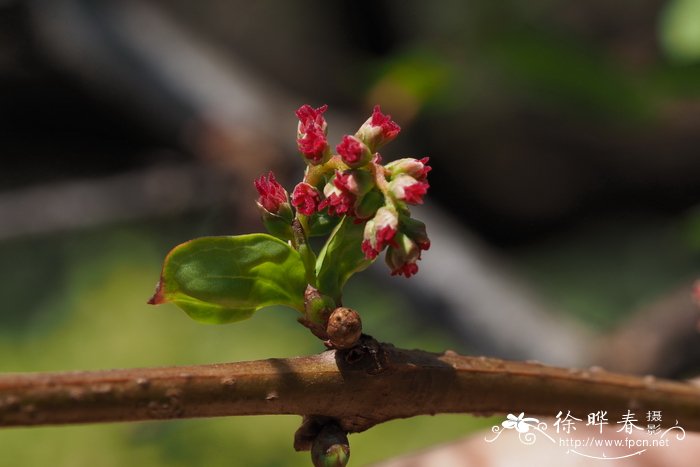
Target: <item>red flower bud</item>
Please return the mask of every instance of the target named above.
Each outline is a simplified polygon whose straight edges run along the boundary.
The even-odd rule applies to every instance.
[[[304,105],[295,112],[299,119],[297,134],[297,142],[300,152],[304,155],[308,162],[315,165],[321,163],[330,153],[326,137],[326,130],[327,124],[322,114],[327,110],[327,104],[316,109],[308,105]]]
[[[356,177],[354,177],[352,173],[348,171],[349,172],[336,172],[335,177],[333,181],[333,185],[338,189],[352,193],[357,194],[359,190]]]
[[[254,181],[254,184],[260,196],[257,202],[267,211],[274,214],[278,214],[282,208],[283,204],[288,203],[288,195],[286,191],[276,180],[273,172],[270,171],[267,178],[264,175]]]
[[[373,248],[369,240],[364,240],[361,244],[361,249],[367,259],[372,260],[376,258],[379,254],[379,250],[378,252],[374,247]]]
[[[319,204],[318,209],[321,210],[328,207],[328,215],[343,215],[345,214],[352,215],[353,211],[353,207],[356,201],[357,185],[354,177],[348,172],[336,172],[335,176],[332,183],[327,184],[324,190],[325,199]]]
[[[408,175],[400,174],[390,182],[389,189],[397,200],[404,201],[410,204],[423,204],[423,197],[427,192],[429,185],[426,181],[418,181],[414,178]]]
[[[346,214],[351,215],[353,204],[354,206],[355,198],[352,194],[342,192],[338,193],[334,192],[327,196],[328,197],[319,204],[319,210],[325,209],[328,206],[328,214],[331,215],[341,216]]]
[[[363,252],[368,259],[374,259],[388,245],[395,245],[394,238],[397,232],[399,222],[397,214],[394,209],[386,207],[382,207],[378,209],[374,218],[368,221],[365,227],[363,239],[361,246]]]
[[[375,183],[371,173],[363,170],[348,170],[343,172],[336,172],[332,182],[327,184],[324,188],[324,195],[327,197],[319,205],[318,209],[321,210],[328,206],[328,214],[333,215],[342,215],[344,214],[357,217],[356,208],[361,205],[366,194],[371,191]],[[364,212],[365,208],[360,211]]]
[[[323,132],[315,128],[310,128],[301,136],[297,140],[299,151],[303,154],[308,161],[314,165],[322,163],[328,152],[328,146],[326,138]]]
[[[262,219],[265,226],[269,233],[285,241],[292,239],[292,232],[291,227],[293,216],[292,210],[288,200],[288,195],[286,191],[276,180],[273,172],[269,172],[267,177],[263,176],[253,182],[260,196],[257,202],[258,206],[261,211]]]
[[[406,216],[401,218],[401,231],[414,241],[421,250],[429,250],[431,243],[426,232],[426,227],[424,223],[418,220]]]
[[[367,164],[370,160],[372,156],[368,147],[360,140],[354,136],[344,135],[341,142],[336,148],[338,153],[346,164],[352,167],[358,167]]]
[[[416,263],[405,263],[396,269],[392,271],[391,275],[404,275],[407,279],[413,275],[417,274],[419,268]]]
[[[313,214],[317,211],[320,200],[320,194],[318,190],[308,183],[302,182],[297,184],[292,194],[291,204],[302,214],[309,216]]]
[[[407,278],[418,273],[418,267],[416,263],[421,258],[421,250],[416,243],[403,233],[398,233],[396,240],[396,245],[391,245],[387,251],[386,258],[386,262],[392,272],[391,275],[403,275]]]
[[[408,175],[419,181],[423,181],[427,178],[427,174],[433,169],[427,164],[430,158],[426,157],[419,160],[414,158],[405,158],[394,161],[386,165],[385,167],[392,178],[402,174]]]
[[[391,120],[391,116],[382,114],[381,110],[379,105],[375,105],[372,115],[370,119],[370,124],[374,127],[381,127],[382,136],[386,139],[393,139],[397,136],[400,131],[400,127],[393,121]]]
[[[375,152],[378,148],[394,139],[400,131],[400,127],[396,123],[391,120],[391,116],[382,114],[379,104],[374,107],[372,116],[362,125],[356,134],[356,137],[363,141],[369,148],[371,152]]]
[[[316,109],[307,104],[300,107],[296,112],[297,117],[299,118],[298,133],[303,134],[310,128],[318,128],[322,131],[325,132],[327,126],[327,122],[323,116],[328,107],[326,104]]]

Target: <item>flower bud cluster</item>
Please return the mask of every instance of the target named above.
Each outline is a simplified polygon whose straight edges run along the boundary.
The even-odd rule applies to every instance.
[[[255,185],[260,195],[258,202],[265,218],[281,219],[291,225],[293,218],[290,205],[296,208],[296,217],[305,216],[307,225],[312,225],[317,217],[332,218],[348,216],[357,224],[364,224],[364,235],[361,248],[367,259],[373,260],[386,249],[386,261],[393,275],[413,276],[418,270],[417,262],[430,245],[424,224],[412,218],[408,206],[422,203],[429,187],[427,176],[431,169],[428,159],[403,158],[383,165],[378,149],[396,138],[401,128],[387,115],[383,114],[379,106],[375,106],[371,115],[354,135],[344,135],[332,154],[327,139],[327,123],[324,116],[328,106],[314,108],[305,104],[295,112],[299,120],[297,132],[297,146],[307,165],[304,180],[295,186],[289,202],[289,194],[275,181],[273,173],[256,181]]]

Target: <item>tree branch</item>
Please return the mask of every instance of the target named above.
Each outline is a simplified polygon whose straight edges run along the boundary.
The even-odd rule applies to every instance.
[[[316,415],[336,419],[344,431],[357,432],[389,420],[425,414],[448,413],[471,413],[480,414],[524,412],[530,415],[553,416],[560,410],[580,416],[599,410],[607,410],[610,418],[619,417],[629,409],[640,414],[649,410],[662,410],[666,422],[678,421],[685,429],[700,431],[700,389],[692,384],[614,374],[599,369],[573,370],[550,367],[531,362],[513,362],[490,358],[460,356],[450,351],[440,354],[398,349],[367,338],[360,350],[332,351],[305,357],[195,366],[59,373],[8,374],[0,376],[0,426],[17,426],[125,421],[241,415],[282,414]]]

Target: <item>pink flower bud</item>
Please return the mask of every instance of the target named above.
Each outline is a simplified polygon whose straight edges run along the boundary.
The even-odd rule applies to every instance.
[[[319,205],[319,210],[322,210],[328,207],[328,214],[331,215],[341,216],[346,214],[351,215],[352,211],[352,206],[354,205],[355,199],[352,194],[343,192],[334,192],[329,195]]]
[[[423,181],[427,178],[427,174],[433,169],[428,164],[429,158],[426,157],[419,160],[414,158],[405,158],[394,161],[384,166],[392,178],[402,174],[408,175],[419,181]]]
[[[407,279],[413,275],[417,274],[419,268],[416,263],[405,263],[396,269],[392,270],[392,275],[404,275]]]
[[[416,263],[421,258],[421,250],[416,243],[403,233],[398,233],[396,240],[396,246],[391,245],[387,251],[386,258],[386,262],[391,270],[391,275],[403,275],[407,278],[418,273],[418,267]]]
[[[298,133],[301,134],[306,133],[306,130],[310,128],[318,128],[325,133],[327,125],[327,123],[323,115],[329,106],[325,105],[315,109],[306,103],[300,107],[296,112],[297,117],[299,118]]]
[[[421,250],[429,250],[431,243],[427,235],[425,223],[406,216],[401,218],[401,231],[404,233],[416,243]]]
[[[368,259],[374,259],[388,245],[393,245],[399,222],[397,212],[392,208],[382,207],[377,210],[375,217],[367,222],[364,232],[363,241],[361,245],[362,250]]]
[[[375,152],[378,148],[394,139],[400,131],[400,127],[396,123],[391,120],[391,116],[382,114],[379,104],[374,107],[372,116],[361,126],[355,136],[364,142],[369,148],[371,152]]]
[[[302,214],[308,216],[312,215],[317,211],[320,200],[320,194],[318,190],[308,183],[302,182],[297,184],[292,194],[291,204]]]
[[[338,153],[346,164],[351,167],[359,167],[368,163],[371,159],[372,155],[368,147],[360,140],[354,136],[344,135],[341,142],[336,148]]]
[[[288,202],[288,195],[286,191],[276,180],[273,172],[270,171],[267,178],[264,175],[254,181],[254,184],[260,196],[257,203],[270,213],[277,214],[282,210],[284,204]]]
[[[328,151],[328,145],[325,135],[319,129],[309,129],[304,135],[297,140],[299,149],[308,161],[314,165],[322,163]]]
[[[329,148],[326,137],[326,132],[327,124],[322,114],[327,110],[327,105],[314,109],[308,105],[304,105],[296,111],[299,121],[297,133],[297,142],[299,150],[305,157],[309,163],[316,165],[322,163],[330,154]]]
[[[423,197],[427,192],[429,185],[426,181],[419,181],[409,175],[399,174],[390,182],[389,187],[391,192],[397,200],[404,201],[410,204],[423,204]]]
[[[353,207],[356,201],[356,195],[358,191],[358,187],[355,178],[348,172],[336,172],[335,176],[332,182],[327,184],[324,190],[325,199],[318,205],[318,211],[328,207],[328,215],[342,215],[346,214],[353,215]]]
[[[358,217],[357,207],[362,207],[361,214],[366,215],[366,211],[369,206],[363,206],[363,202],[366,196],[376,184],[371,173],[365,170],[361,170],[355,169],[342,172],[336,171],[335,175],[331,182],[324,187],[324,194],[326,198],[319,205],[318,209],[321,210],[328,206],[328,214],[333,215],[341,215],[346,214],[354,217]]]
[[[359,187],[357,179],[352,172],[348,171],[344,172],[336,172],[335,177],[333,181],[333,185],[337,188],[341,190],[349,192],[353,194],[358,194],[359,190]]]
[[[367,259],[372,260],[378,256],[380,252],[375,249],[371,244],[370,240],[364,240],[361,244],[361,249]],[[371,220],[366,224],[366,226],[370,224]]]
[[[292,210],[288,200],[288,195],[286,191],[276,180],[273,172],[269,172],[268,177],[262,176],[253,182],[259,194],[257,204],[261,212],[262,220],[269,233],[285,241],[292,239],[292,233],[291,226],[293,218]]]

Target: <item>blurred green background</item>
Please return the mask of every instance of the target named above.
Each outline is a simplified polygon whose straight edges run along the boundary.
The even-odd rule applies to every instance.
[[[514,348],[502,344],[520,329],[519,318],[537,326],[558,322],[582,348],[567,364],[604,364],[607,368],[675,377],[696,375],[700,357],[690,285],[700,274],[700,0],[559,2],[423,1],[163,1],[13,0],[0,2],[0,265],[0,372],[47,371],[208,363],[310,354],[322,350],[290,310],[269,309],[240,324],[216,327],[194,323],[173,306],[147,307],[165,253],[175,244],[197,236],[259,231],[251,180],[272,167],[289,186],[303,166],[294,149],[295,109],[303,103],[331,105],[328,117],[332,139],[354,130],[376,102],[404,129],[385,157],[431,156],[431,208],[454,221],[453,228],[428,227],[433,238],[453,238],[467,249],[453,256],[454,262],[485,256],[486,269],[473,272],[489,281],[497,295],[517,294],[516,303],[543,305],[544,315],[513,317],[449,293],[471,283],[457,273],[440,291],[431,292],[433,272],[449,265],[429,264],[412,280],[388,279],[382,264],[349,285],[346,303],[361,310],[366,331],[400,347],[485,353],[512,358],[542,358],[527,348],[548,338],[523,332]],[[163,465],[308,465],[308,453],[294,453],[291,440],[300,417],[279,416],[0,430],[0,466]],[[445,415],[392,422],[350,437],[353,465],[363,465],[461,437],[494,423],[492,419]],[[644,336],[655,331],[665,339],[660,363],[642,351]],[[628,330],[638,330],[636,356],[605,350],[628,342]],[[663,315],[669,330],[645,326]]]
[[[163,252],[173,244],[173,223],[166,229],[161,225],[129,225],[47,239],[9,242],[2,246],[3,277],[15,277],[0,286],[0,293],[5,299],[0,338],[0,368],[6,372],[118,368],[140,366],[187,365],[303,355],[322,351],[322,345],[296,322],[296,312],[290,309],[269,309],[238,325],[216,326],[194,323],[173,305],[155,308],[145,304],[158,275]],[[144,465],[220,466],[239,465],[309,465],[309,453],[294,453],[291,440],[302,419],[297,416],[246,417],[88,426],[11,429],[0,432],[0,466],[32,465],[103,466]],[[454,414],[390,422],[361,434],[351,435],[353,465],[360,465],[394,456],[409,447],[415,449],[456,438],[491,421]],[[426,331],[421,321],[402,312],[405,306],[402,296],[380,293],[375,284],[359,282],[350,291],[346,301],[363,310],[366,328],[379,331],[383,338],[399,346],[437,351],[456,345],[437,331]],[[51,272],[39,278],[43,271]]]

